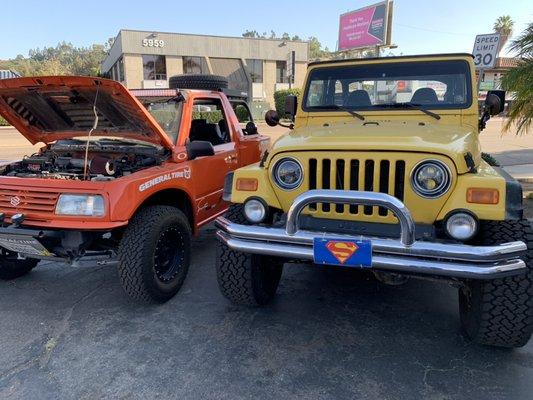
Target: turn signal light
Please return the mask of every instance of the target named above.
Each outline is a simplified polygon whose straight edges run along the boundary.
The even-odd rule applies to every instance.
[[[236,184],[236,189],[240,191],[256,191],[258,188],[258,180],[254,178],[238,178]]]
[[[499,204],[499,192],[497,189],[475,188],[469,188],[467,192],[467,203],[486,204]]]

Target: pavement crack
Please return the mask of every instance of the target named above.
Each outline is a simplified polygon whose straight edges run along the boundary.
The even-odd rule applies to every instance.
[[[57,346],[60,340],[70,326],[70,321],[76,307],[91,297],[106,284],[102,283],[78,299],[67,309],[62,318],[53,330],[45,344],[43,350],[36,356],[28,360],[17,365],[3,373],[0,374],[0,382],[10,378],[37,365],[41,369],[46,367],[54,350]]]
[[[457,362],[464,361],[464,357],[450,360],[448,368],[436,368],[431,365],[425,365],[420,362],[414,363],[418,365],[423,369],[423,377],[422,381],[426,390],[432,390],[433,386],[428,382],[430,372],[431,373],[437,372],[440,373],[451,372],[456,370],[462,366],[460,364],[452,365]]]

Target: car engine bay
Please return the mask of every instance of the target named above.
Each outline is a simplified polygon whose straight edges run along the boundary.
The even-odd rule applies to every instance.
[[[59,140],[44,147],[37,153],[30,156],[26,156],[20,161],[3,166],[0,170],[0,176],[70,180],[110,181],[143,169],[162,164],[169,157],[169,152],[161,147],[129,141],[103,138],[88,143],[84,140],[71,139]],[[85,160],[87,151],[87,163]]]

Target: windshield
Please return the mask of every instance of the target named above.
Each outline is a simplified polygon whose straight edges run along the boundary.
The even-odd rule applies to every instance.
[[[174,144],[176,142],[180,127],[182,113],[183,103],[182,101],[166,101],[162,102],[145,103],[145,106],[149,112],[169,137]]]
[[[339,109],[339,106],[349,109],[366,110],[382,109],[405,105],[415,105],[431,109],[447,109],[468,108],[472,101],[469,65],[466,61],[458,60],[449,61],[413,62],[394,62],[318,68],[311,71],[304,97],[303,105],[304,111],[323,111]]]

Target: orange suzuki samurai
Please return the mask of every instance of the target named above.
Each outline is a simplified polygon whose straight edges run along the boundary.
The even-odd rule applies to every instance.
[[[28,77],[0,81],[0,114],[33,144],[45,143],[37,153],[0,167],[0,279],[13,279],[28,273],[43,259],[73,263],[82,258],[118,258],[118,271],[123,288],[132,298],[148,302],[165,302],[177,293],[184,281],[190,264],[191,237],[201,227],[226,211],[227,203],[222,200],[224,178],[231,170],[259,161],[269,144],[268,138],[259,135],[243,93],[231,93],[224,78],[204,75],[185,75],[170,78],[171,90],[165,90],[161,98],[140,100],[118,82],[94,77]]]

